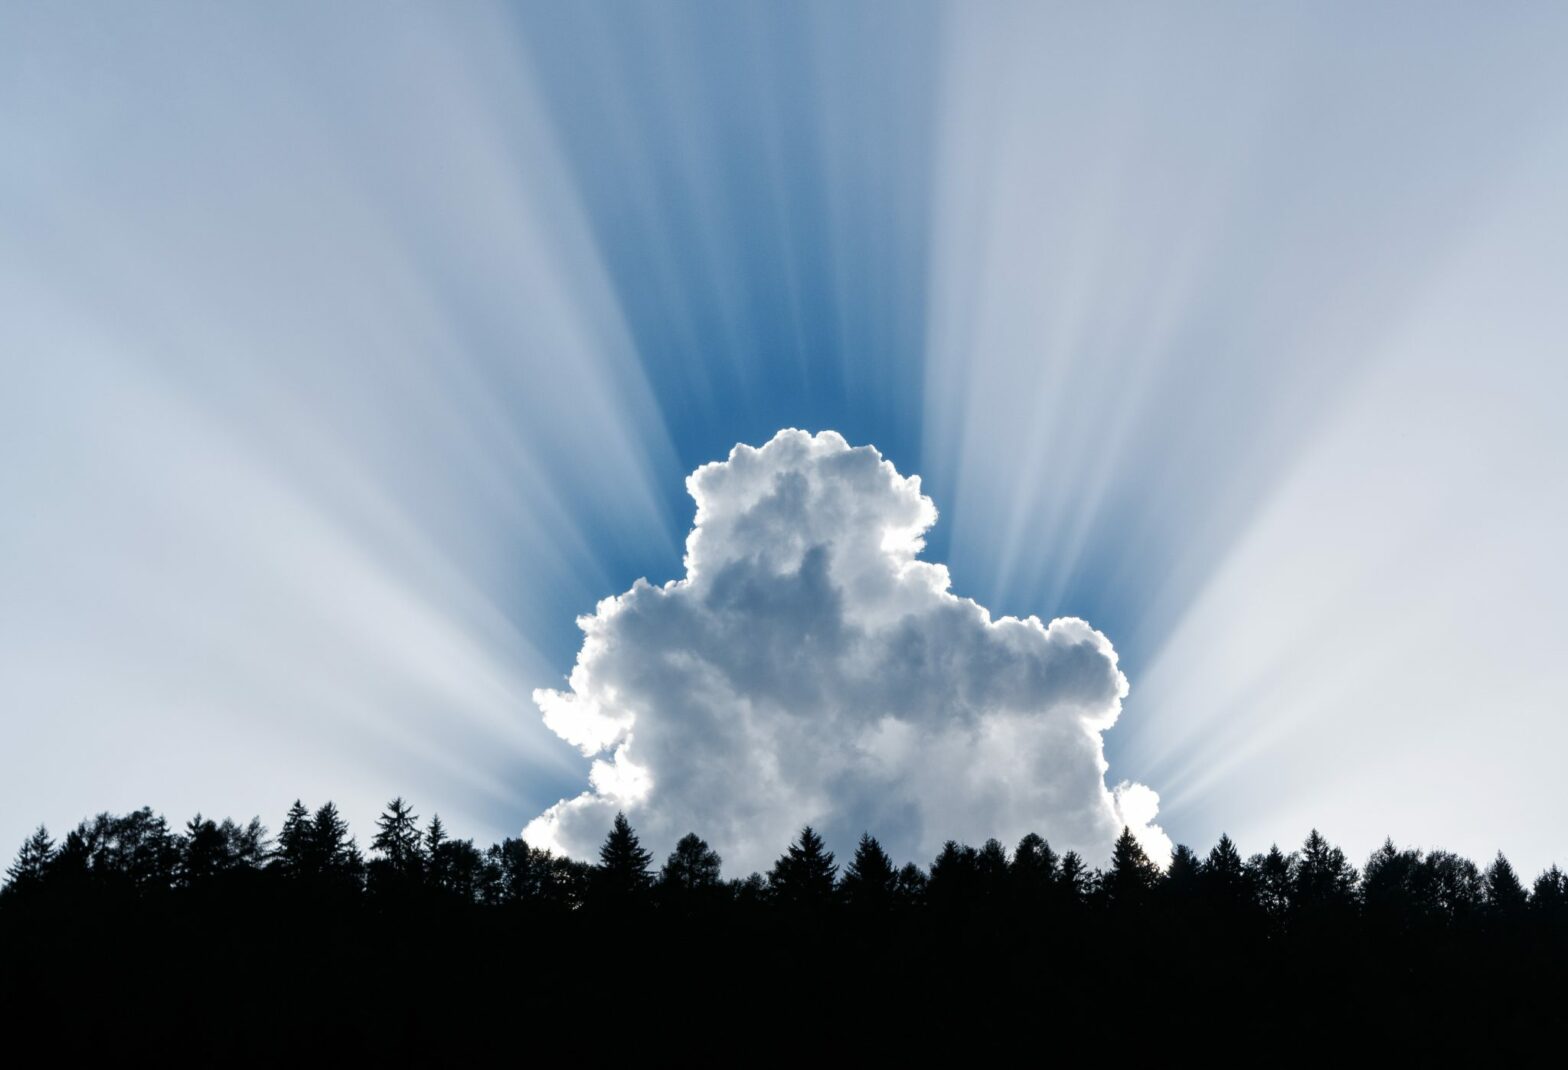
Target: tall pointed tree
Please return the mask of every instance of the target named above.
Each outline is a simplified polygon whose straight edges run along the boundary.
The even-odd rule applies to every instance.
[[[416,885],[422,880],[425,861],[422,836],[417,823],[417,817],[408,803],[398,797],[392,800],[377,821],[377,832],[371,846],[380,856],[373,865],[372,872],[378,886],[384,891]]]
[[[1274,929],[1283,927],[1291,907],[1294,895],[1296,859],[1294,853],[1287,855],[1275,844],[1264,854],[1254,855],[1248,864],[1250,878],[1258,904]]]
[[[279,834],[273,864],[287,876],[298,879],[309,875],[310,868],[311,815],[301,800],[297,799],[288,810]]]
[[[32,894],[43,882],[55,854],[54,844],[44,825],[39,825],[33,834],[23,843],[14,862],[6,870],[6,892],[22,895]]]
[[[363,875],[363,860],[346,821],[332,802],[328,801],[317,810],[310,824],[308,835],[308,855],[314,873],[343,888],[357,887]]]
[[[894,901],[897,873],[890,858],[877,840],[867,832],[862,835],[854,855],[839,885],[840,893],[844,901],[851,909],[861,913],[878,913],[887,911]]]
[[[1106,904],[1113,910],[1138,910],[1146,905],[1161,876],[1161,872],[1148,856],[1128,827],[1124,828],[1113,847],[1111,866],[1105,875],[1101,890]]]
[[[1507,922],[1516,920],[1524,915],[1528,904],[1528,896],[1512,865],[1500,850],[1496,857],[1483,874],[1483,885],[1486,911],[1491,918]]]
[[[438,814],[434,814],[424,837],[423,849],[427,864],[428,880],[432,887],[442,890],[447,888],[450,880],[449,851],[450,840]]]
[[[199,813],[187,823],[181,846],[182,855],[179,870],[179,883],[186,887],[195,887],[204,884],[229,868],[228,841],[219,826],[210,819],[204,819]]]
[[[624,906],[639,902],[652,884],[651,853],[641,846],[640,841],[623,812],[618,812],[600,852],[600,862],[593,876],[592,887],[593,898],[600,905]]]
[[[1357,873],[1341,849],[1331,844],[1314,828],[1304,843],[1296,866],[1293,885],[1293,907],[1305,916],[1326,918],[1331,915],[1338,915],[1355,908]]]
[[[827,851],[821,838],[809,825],[804,827],[797,839],[777,861],[768,876],[770,890],[776,902],[787,907],[803,909],[819,909],[831,903],[837,869],[832,852]]]
[[[1069,850],[1062,857],[1055,884],[1057,901],[1063,906],[1069,909],[1076,908],[1084,904],[1092,889],[1092,877],[1086,864],[1076,851]]]

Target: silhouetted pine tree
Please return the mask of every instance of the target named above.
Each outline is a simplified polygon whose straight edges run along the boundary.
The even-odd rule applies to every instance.
[[[1117,912],[1136,911],[1148,904],[1161,876],[1160,870],[1149,858],[1128,827],[1124,826],[1123,831],[1114,844],[1110,869],[1104,874],[1100,887],[1100,894],[1106,906]]]
[[[309,854],[310,850],[311,826],[310,813],[300,800],[296,799],[288,811],[279,833],[273,864],[285,875],[295,879],[307,876],[310,870]]]
[[[1473,862],[1450,851],[1435,849],[1427,854],[1423,864],[1424,888],[1429,919],[1445,927],[1463,926],[1480,913],[1484,900],[1484,887],[1481,873]]]
[[[1533,885],[1530,903],[1531,915],[1541,922],[1548,925],[1568,924],[1568,877],[1554,863],[1550,868],[1539,875]]]
[[[449,861],[448,853],[449,839],[438,814],[434,814],[425,834],[423,844],[424,855],[427,860],[427,878],[430,886],[438,890],[447,890],[449,885]]]
[[[839,887],[842,898],[849,908],[861,914],[883,914],[893,905],[898,875],[891,860],[878,841],[867,832],[862,835],[850,864],[846,869]]]
[[[423,839],[411,806],[399,797],[392,800],[377,820],[377,831],[371,846],[379,855],[369,866],[370,885],[378,894],[405,895],[420,885],[424,880],[425,861]]]
[[[1304,842],[1295,870],[1292,892],[1292,908],[1302,919],[1325,924],[1335,924],[1356,907],[1357,871],[1348,862],[1342,850],[1331,844],[1314,828]]]
[[[624,907],[641,901],[651,886],[652,878],[649,867],[652,861],[652,854],[644,849],[624,814],[618,812],[600,852],[600,862],[593,876],[591,889],[594,902],[598,905]]]
[[[22,845],[14,861],[6,870],[6,892],[17,895],[30,895],[42,885],[55,857],[54,843],[42,824],[35,831]]]
[[[906,910],[915,909],[925,905],[927,899],[928,877],[917,864],[911,862],[906,864],[898,871],[894,887],[895,903],[901,908]]]
[[[363,859],[346,823],[333,802],[328,801],[318,808],[308,828],[306,839],[306,857],[310,875],[340,891],[354,891],[360,887],[364,874]]]
[[[1226,834],[1222,835],[1204,862],[1200,874],[1205,900],[1215,920],[1235,922],[1255,903],[1251,876],[1234,843]]]
[[[473,903],[487,901],[486,887],[487,881],[485,857],[475,846],[471,840],[447,839],[441,846],[441,858],[439,890],[456,902]]]
[[[950,914],[967,912],[974,907],[979,897],[979,853],[972,847],[948,839],[931,865],[927,893],[927,900],[933,909]]]
[[[1364,914],[1372,931],[1382,935],[1400,934],[1411,926],[1420,924],[1430,908],[1429,893],[1421,852],[1417,850],[1399,850],[1389,838],[1369,856],[1361,874],[1360,893]]]
[[[770,894],[775,902],[789,909],[804,910],[820,910],[831,903],[837,870],[832,852],[827,851],[820,836],[808,825],[803,828],[798,838],[777,861],[769,873],[768,882]]]
[[[187,823],[181,846],[181,860],[177,881],[184,887],[196,887],[207,883],[229,868],[228,841],[217,824],[199,813]]]
[[[492,845],[488,850],[487,855],[497,874],[497,901],[506,904],[521,904],[538,899],[538,877],[534,868],[535,852],[522,839],[506,838],[500,844]]]
[[[1514,869],[1500,850],[1483,875],[1483,888],[1486,912],[1492,919],[1512,924],[1523,917],[1528,907],[1528,896]]]
[[[1158,885],[1161,896],[1167,908],[1179,916],[1190,916],[1195,912],[1204,890],[1201,874],[1201,864],[1195,852],[1184,844],[1178,844],[1173,849],[1171,861]]]
[[[1254,856],[1249,862],[1248,867],[1257,903],[1274,932],[1282,931],[1288,920],[1294,894],[1296,859],[1294,853],[1287,855],[1276,845],[1272,845],[1267,853]]]
[[[1069,850],[1062,857],[1057,879],[1055,883],[1058,901],[1061,906],[1069,910],[1076,909],[1084,904],[1093,890],[1093,881],[1087,865],[1076,851]]]
[[[989,906],[1005,903],[1010,875],[1010,861],[1005,848],[1000,841],[994,838],[988,838],[976,854],[975,860],[977,891],[981,902]]]
[[[658,886],[660,900],[668,907],[689,912],[711,905],[722,895],[721,858],[707,843],[694,833],[688,833],[677,844],[668,857],[659,875]]]
[[[226,818],[219,826],[228,846],[228,853],[233,865],[238,868],[254,870],[264,866],[269,856],[269,847],[266,828],[258,816],[253,818],[243,827]]]
[[[1030,832],[1020,840],[1015,850],[1009,873],[1013,901],[1016,908],[1025,911],[1047,907],[1051,900],[1059,860],[1047,841],[1037,834]]]

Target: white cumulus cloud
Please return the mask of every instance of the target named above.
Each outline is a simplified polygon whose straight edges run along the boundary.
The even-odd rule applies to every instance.
[[[685,554],[686,577],[655,587],[643,579],[577,621],[586,635],[566,689],[534,692],[547,726],[593,759],[587,791],[553,805],[523,830],[529,843],[592,858],[617,810],[625,810],[649,846],[662,852],[687,831],[697,831],[720,852],[730,873],[765,869],[806,822],[817,826],[840,851],[870,829],[896,858],[928,862],[948,837],[977,844],[993,834],[1010,844],[1031,830],[1098,863],[1126,823],[1158,862],[1167,860],[1171,842],[1153,822],[1159,797],[1144,785],[1106,786],[1102,733],[1115,723],[1128,688],[1110,640],[1080,619],[993,618],[983,606],[952,594],[946,567],[916,559],[938,514],[916,476],[905,478],[871,446],[852,448],[836,433],[782,430],[761,449],[739,444],[725,461],[702,465],[686,481],[698,509]]]

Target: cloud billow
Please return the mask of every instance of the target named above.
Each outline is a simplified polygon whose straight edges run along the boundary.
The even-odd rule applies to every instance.
[[[916,476],[904,478],[870,446],[852,448],[836,433],[783,430],[760,449],[739,444],[725,461],[702,465],[686,481],[698,509],[685,554],[686,577],[657,587],[641,580],[578,621],[586,635],[566,690],[533,693],[548,727],[593,759],[588,791],[552,806],[523,830],[530,843],[591,857],[618,809],[625,811],[650,845],[662,851],[693,829],[715,845],[732,874],[765,868],[806,822],[824,831],[832,847],[847,848],[863,829],[873,831],[896,858],[929,861],[948,837],[975,843],[994,835],[1010,842],[1037,830],[1055,845],[1101,861],[1124,823],[1159,860],[1168,857],[1170,842],[1153,822],[1158,796],[1140,784],[1107,788],[1101,733],[1115,722],[1128,687],[1109,639],[1080,619],[992,618],[983,606],[950,593],[946,566],[916,559],[938,514]]]

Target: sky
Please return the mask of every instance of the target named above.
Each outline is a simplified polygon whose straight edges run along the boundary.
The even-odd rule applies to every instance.
[[[1487,859],[1500,848],[1528,873],[1567,858],[1568,421],[1568,12],[1559,4],[743,4],[23,3],[0,8],[0,851],[43,820],[57,833],[100,809],[280,818],[291,801],[338,801],[362,839],[393,794],[488,843],[607,783],[548,695],[593,696],[568,677],[582,661],[634,667],[653,646],[591,651],[580,628],[639,580],[692,599],[693,472],[791,427],[871,448],[933,509],[917,559],[946,569],[922,606],[974,605],[987,621],[1076,618],[1128,689],[1074,701],[1098,749],[1073,768],[1098,815],[1140,785],[1137,821],[1205,849],[1225,830],[1249,853],[1320,830],[1359,860],[1384,839]],[[863,790],[786,777],[761,828],[820,821],[846,850],[854,817],[883,820],[916,852],[944,828],[1028,822],[1075,836],[1061,804],[990,784],[947,809],[920,801],[991,770],[983,751],[957,751],[948,783],[920,788],[893,763],[913,810],[879,815]],[[700,767],[674,765],[647,798],[726,827]],[[756,739],[695,735],[731,773],[755,754]],[[643,746],[676,741],[699,729],[676,712],[643,720]],[[811,512],[786,536],[859,546],[859,528],[818,529]],[[762,599],[758,627],[778,625],[799,584]],[[1010,700],[972,707],[978,725],[1021,714]],[[834,608],[867,636],[872,602]],[[844,754],[879,753],[861,735],[828,736]],[[859,589],[831,569],[823,599]],[[735,839],[729,870],[764,850]],[[901,576],[905,558],[853,557]],[[804,584],[809,556],[777,561]]]

